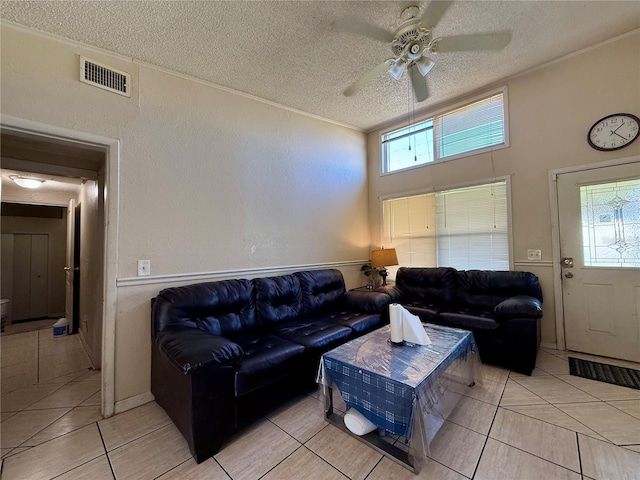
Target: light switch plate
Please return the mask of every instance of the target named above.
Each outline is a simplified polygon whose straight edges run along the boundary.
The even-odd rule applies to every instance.
[[[541,254],[541,250],[537,249],[529,249],[527,250],[528,260],[535,261],[540,261],[542,258]]]
[[[150,274],[150,260],[138,260],[137,264],[138,276],[149,276]]]

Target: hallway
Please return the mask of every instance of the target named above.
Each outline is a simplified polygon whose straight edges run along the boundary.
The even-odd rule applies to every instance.
[[[1,455],[3,459],[30,449],[48,441],[101,419],[100,409],[101,395],[100,371],[94,371],[77,335],[54,338],[51,327],[39,330],[0,337],[1,364],[1,426],[0,437]]]

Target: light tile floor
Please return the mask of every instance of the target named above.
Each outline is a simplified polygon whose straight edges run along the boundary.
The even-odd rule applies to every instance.
[[[583,479],[640,479],[640,391],[569,376],[567,352],[540,349],[535,375],[526,377],[495,366],[483,365],[484,384],[460,391],[460,401],[431,444],[431,458],[417,476],[325,422],[316,392],[300,396],[233,437],[218,454],[198,466],[191,457],[185,441],[155,401],[108,419],[99,418],[99,373],[85,369],[50,375],[46,380],[2,393],[1,401],[2,479],[176,479],[247,480],[302,479],[307,480],[358,479],[375,480],[402,479],[492,480]],[[74,337],[51,340],[49,330],[35,337],[35,344],[75,354]],[[4,351],[19,351],[34,343],[34,337],[16,338],[7,345],[2,337],[3,373],[5,357],[15,366],[17,359]],[[607,359],[603,361],[640,369],[640,365]],[[583,358],[599,359],[588,355],[573,354]]]

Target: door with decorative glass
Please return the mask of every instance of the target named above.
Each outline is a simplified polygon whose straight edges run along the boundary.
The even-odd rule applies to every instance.
[[[640,161],[626,164],[557,175],[557,185],[564,320],[566,349],[640,362]]]

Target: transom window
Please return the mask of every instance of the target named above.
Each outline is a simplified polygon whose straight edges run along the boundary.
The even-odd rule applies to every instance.
[[[484,150],[498,146],[507,146],[505,118],[505,92],[501,91],[453,110],[447,111],[431,118],[382,135],[382,173],[390,173],[461,156],[480,153]]]

